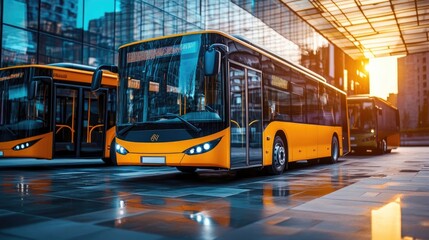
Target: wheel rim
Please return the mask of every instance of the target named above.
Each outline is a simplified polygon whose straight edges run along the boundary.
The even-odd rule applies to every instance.
[[[276,168],[279,168],[286,164],[286,158],[285,149],[283,145],[277,142],[274,148],[274,153]]]
[[[338,141],[336,137],[334,137],[332,143],[332,160],[335,162],[337,162],[339,157],[339,146]]]
[[[387,152],[387,144],[385,140],[382,141],[383,145],[383,152]]]

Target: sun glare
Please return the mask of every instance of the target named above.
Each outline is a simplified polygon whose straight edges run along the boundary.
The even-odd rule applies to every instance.
[[[397,57],[385,57],[383,58],[374,58],[370,59],[368,64],[366,68],[369,73],[370,87],[370,94],[376,96],[386,99],[390,93],[398,93],[397,74]]]

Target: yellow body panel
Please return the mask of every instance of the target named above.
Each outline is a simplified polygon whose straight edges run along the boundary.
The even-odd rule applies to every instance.
[[[394,134],[387,137],[388,149],[395,149],[400,146],[400,134],[399,132],[396,134]]]
[[[174,142],[156,143],[138,143],[125,141],[117,138],[115,141],[129,151],[126,155],[116,154],[118,165],[154,165],[152,164],[143,164],[141,161],[141,157],[165,157],[165,165],[170,166],[185,166],[223,168],[228,169],[230,168],[230,132],[229,128],[215,134],[199,138]],[[202,154],[188,155],[184,153],[184,151],[194,146],[217,139],[221,138],[220,142],[211,150]]]
[[[53,134],[52,132],[45,134],[22,139],[5,142],[0,142],[0,151],[3,151],[3,157],[8,157],[13,158],[17,157],[24,158],[22,157],[37,158],[52,159]],[[37,139],[41,139],[31,146],[25,149],[16,151],[12,149],[15,145],[21,144],[32,141]]]
[[[53,78],[56,80],[63,80],[75,82],[84,83],[90,84],[92,81],[92,72],[83,71],[72,69],[64,68],[66,69],[58,69],[54,68],[53,71]],[[113,74],[105,73],[103,73],[102,84],[102,85],[111,86],[117,86],[117,76]]]
[[[274,138],[278,132],[283,132],[287,139],[288,157],[289,162],[292,162],[302,160],[319,158],[331,156],[331,145],[332,137],[337,134],[340,146],[340,155],[343,155],[342,146],[342,128],[337,126],[331,126],[315,125],[286,122],[272,122],[266,128],[263,135],[263,145],[264,149],[263,162],[264,166],[272,164],[272,151]]]
[[[104,157],[106,158],[110,158],[110,150],[112,141],[115,136],[116,131],[116,127],[111,127],[113,128],[108,129],[105,134],[105,141]]]
[[[129,152],[125,155],[117,154],[117,161],[118,165],[155,165],[153,164],[143,164],[140,157],[165,157],[167,166],[183,166],[223,168],[230,169],[230,132],[229,128],[218,133],[205,137],[175,142],[163,143],[138,143],[125,141],[117,138],[116,142],[125,148]],[[263,134],[263,166],[272,165],[272,151],[274,138],[277,132],[284,132],[287,139],[288,147],[288,156],[289,162],[326,157],[331,157],[331,145],[332,137],[337,134],[340,146],[340,155],[343,155],[342,146],[342,128],[337,126],[328,126],[301,124],[286,122],[273,122],[268,125]],[[202,154],[192,155],[185,154],[184,151],[196,145],[211,141],[218,138],[222,138],[215,148],[208,152]]]

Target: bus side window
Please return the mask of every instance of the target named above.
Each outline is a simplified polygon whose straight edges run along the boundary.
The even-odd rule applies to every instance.
[[[341,101],[340,94],[336,93],[338,92],[333,91],[335,95],[333,95],[333,107],[334,111],[335,125],[340,126],[341,126]]]
[[[335,93],[332,89],[328,88],[325,86],[321,85],[320,88],[320,95],[319,93],[320,104],[321,120],[321,124],[328,125],[333,125],[335,124],[334,113],[334,101]]]
[[[306,95],[307,115],[307,122],[313,124],[319,124],[319,119],[321,119],[323,115],[319,113],[319,106],[318,87],[318,83],[316,82],[311,79],[307,78],[306,81],[307,81],[306,88]]]
[[[305,122],[305,113],[304,108],[305,104],[304,99],[304,89],[302,86],[296,85],[292,85],[291,100],[291,109],[292,121],[301,123]]]

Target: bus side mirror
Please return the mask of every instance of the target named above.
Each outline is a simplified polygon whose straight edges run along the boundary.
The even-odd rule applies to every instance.
[[[39,82],[43,82],[52,85],[53,80],[52,77],[40,76],[35,76],[37,77],[33,77],[28,86],[28,92],[27,96],[29,101],[35,100],[33,99],[35,98],[37,91],[37,87]]]
[[[96,69],[92,76],[91,87],[91,91],[96,91],[101,87],[101,83],[103,72],[101,69]]]
[[[91,91],[97,91],[101,86],[101,84],[103,72],[102,70],[107,70],[113,73],[118,73],[118,67],[114,65],[102,65],[98,67],[97,67],[95,71],[92,76],[91,87]]]
[[[207,76],[212,76],[218,74],[220,70],[221,62],[221,53],[217,50],[213,48],[209,48],[205,53],[204,70],[204,74]]]

